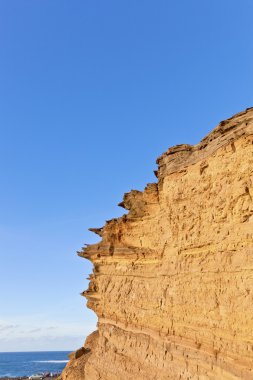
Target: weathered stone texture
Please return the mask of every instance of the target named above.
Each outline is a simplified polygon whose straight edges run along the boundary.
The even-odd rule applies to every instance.
[[[95,263],[88,290],[84,292],[89,307],[99,316],[98,331],[88,338],[84,350],[72,358],[62,376],[62,380],[177,380],[218,380],[253,379],[253,152],[253,109],[249,109],[223,122],[196,146],[182,145],[170,149],[158,159],[158,184],[149,184],[143,192],[135,191],[126,194],[121,205],[129,211],[127,215],[110,221],[101,229],[92,229],[103,238],[100,243],[84,248],[79,254]]]

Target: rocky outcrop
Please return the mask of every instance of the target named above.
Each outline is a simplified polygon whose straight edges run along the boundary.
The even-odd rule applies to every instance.
[[[129,211],[126,215],[106,222],[105,227],[90,229],[102,238],[99,243],[83,248],[79,255],[93,262],[94,268],[88,289],[82,293],[88,300],[87,304],[98,316],[98,331],[90,335],[86,341],[85,347],[73,354],[70,361],[62,375],[62,380],[174,380],[178,379],[215,380],[253,379],[253,152],[253,109],[250,108],[221,123],[196,146],[182,145],[171,148],[158,158],[157,183],[149,184],[143,192],[134,190],[126,194],[120,205]]]

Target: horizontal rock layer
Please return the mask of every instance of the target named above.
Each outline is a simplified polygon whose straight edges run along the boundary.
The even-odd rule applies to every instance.
[[[62,375],[62,380],[156,380],[175,379],[218,380],[253,379],[253,152],[253,109],[248,109],[220,124],[196,146],[182,145],[171,148],[158,159],[157,183],[149,184],[143,192],[134,190],[126,194],[120,205],[128,210],[128,215],[108,221],[104,227],[91,229],[103,239],[98,243],[84,248],[79,255],[92,261],[94,268],[89,287],[83,294],[88,300],[88,307],[95,311],[99,319],[98,330],[87,339],[85,347],[73,354],[70,361]]]

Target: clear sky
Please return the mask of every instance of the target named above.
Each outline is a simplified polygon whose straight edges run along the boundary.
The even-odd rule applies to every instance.
[[[124,192],[134,189],[143,189],[146,183],[154,181],[155,159],[170,146],[181,143],[196,143],[223,119],[253,105],[253,4],[252,0],[10,0],[0,0],[0,259],[0,351],[45,350],[70,350],[81,346],[86,335],[95,328],[96,318],[85,306],[85,300],[78,294],[87,287],[86,277],[92,271],[89,262],[77,257],[75,253],[83,244],[96,241],[96,237],[86,230],[90,227],[101,227],[107,219],[123,214],[117,206]]]

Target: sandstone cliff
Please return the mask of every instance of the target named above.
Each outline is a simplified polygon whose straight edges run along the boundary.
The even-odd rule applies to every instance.
[[[83,348],[72,354],[70,361],[62,375],[62,380],[174,380],[178,379],[215,380],[253,379],[253,152],[253,107],[221,123],[196,146],[180,145],[170,149],[158,158],[157,183],[148,184],[144,191],[132,191],[126,194],[120,205],[129,211],[121,218],[109,220],[103,228],[90,229],[103,238],[100,243],[83,248],[79,255],[94,262],[94,270],[90,278],[89,288],[82,294],[88,299],[88,307],[95,311],[99,319],[98,330],[89,336]]]

